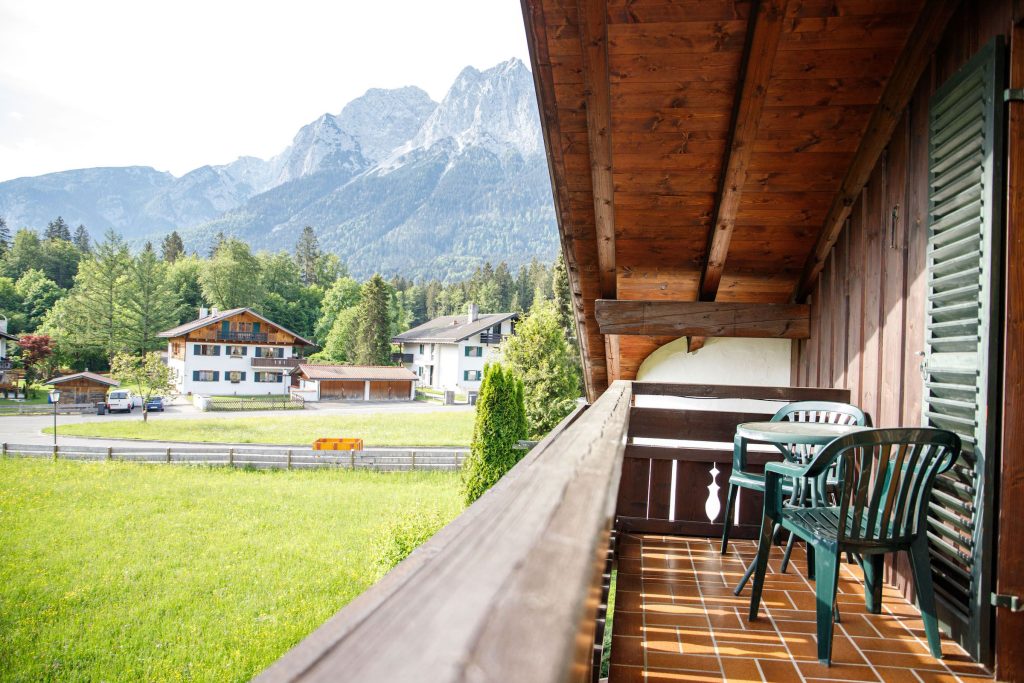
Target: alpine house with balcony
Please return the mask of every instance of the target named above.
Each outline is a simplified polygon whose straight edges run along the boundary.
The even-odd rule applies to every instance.
[[[440,389],[471,391],[479,389],[485,364],[494,356],[502,340],[513,333],[518,313],[479,314],[477,305],[470,303],[466,315],[441,316],[394,337],[391,342],[401,345],[402,352],[393,356],[417,375],[422,386]]]
[[[289,374],[299,363],[298,348],[314,346],[312,342],[277,324],[249,308],[237,308],[224,311],[200,308],[198,319],[163,332],[159,336],[168,339],[168,365],[175,371],[177,391],[183,394],[231,395],[288,394],[290,385]]]

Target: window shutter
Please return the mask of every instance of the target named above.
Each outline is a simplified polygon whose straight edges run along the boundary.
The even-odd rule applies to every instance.
[[[279,383],[283,383],[283,373],[277,373],[276,376],[276,382]]]
[[[219,381],[219,371],[213,371],[212,376],[212,381]]]
[[[226,321],[222,321],[221,325],[222,337],[227,338],[230,332],[230,325],[229,321],[225,320]]]
[[[246,381],[246,372],[244,371],[242,372],[240,372],[240,381]]]
[[[200,355],[201,353],[201,345],[199,344],[195,344],[194,347],[194,355]]]
[[[242,356],[246,356],[247,354],[247,350],[248,350],[246,346],[242,346],[241,349],[241,354]]]
[[[260,323],[255,321],[252,325],[252,330],[254,334],[258,334],[260,331]]]
[[[220,354],[221,348],[219,345],[215,345],[214,347],[213,345],[213,355],[215,356],[219,356]]]
[[[192,377],[193,381],[199,381],[199,374],[200,374],[198,370],[194,370],[192,374]]]
[[[990,610],[994,473],[996,447],[995,420],[989,421],[989,405],[997,406],[998,324],[992,325],[991,315],[999,310],[1000,257],[1002,224],[1003,108],[1001,94],[1005,82],[1003,42],[998,39],[990,43],[937,91],[929,104],[929,194],[924,379],[923,402],[924,424],[957,432],[965,445],[961,459],[947,474],[938,477],[929,510],[929,542],[940,617],[974,659],[990,659]]]

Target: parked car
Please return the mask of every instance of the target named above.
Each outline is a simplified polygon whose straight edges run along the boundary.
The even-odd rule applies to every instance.
[[[133,410],[135,402],[132,392],[125,390],[116,390],[108,393],[106,403],[107,409],[110,413],[116,411],[129,412]]]
[[[164,401],[162,396],[153,396],[147,401],[145,403],[144,407],[147,412],[157,411],[162,412],[164,411]]]

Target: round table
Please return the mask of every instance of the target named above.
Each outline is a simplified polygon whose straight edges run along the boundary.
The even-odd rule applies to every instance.
[[[785,453],[791,450],[782,446],[804,445],[809,446],[823,446],[842,436],[869,428],[855,425],[845,425],[826,423],[781,420],[776,422],[768,421],[750,422],[738,424],[736,430],[735,447],[745,451],[749,441],[776,445]],[[752,561],[739,584],[733,591],[738,595],[749,579],[755,565]],[[794,486],[790,504],[799,504],[804,497],[799,486]],[[787,547],[786,561],[788,559],[789,547]],[[801,458],[799,464],[806,464]],[[812,494],[811,505],[815,502]]]

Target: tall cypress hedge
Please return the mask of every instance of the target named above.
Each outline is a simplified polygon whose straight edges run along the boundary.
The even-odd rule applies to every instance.
[[[484,373],[477,402],[471,453],[464,466],[463,473],[463,494],[467,505],[475,501],[515,465],[526,451],[514,448],[527,434],[527,426],[523,395],[523,383],[499,363],[492,363],[485,366]]]

